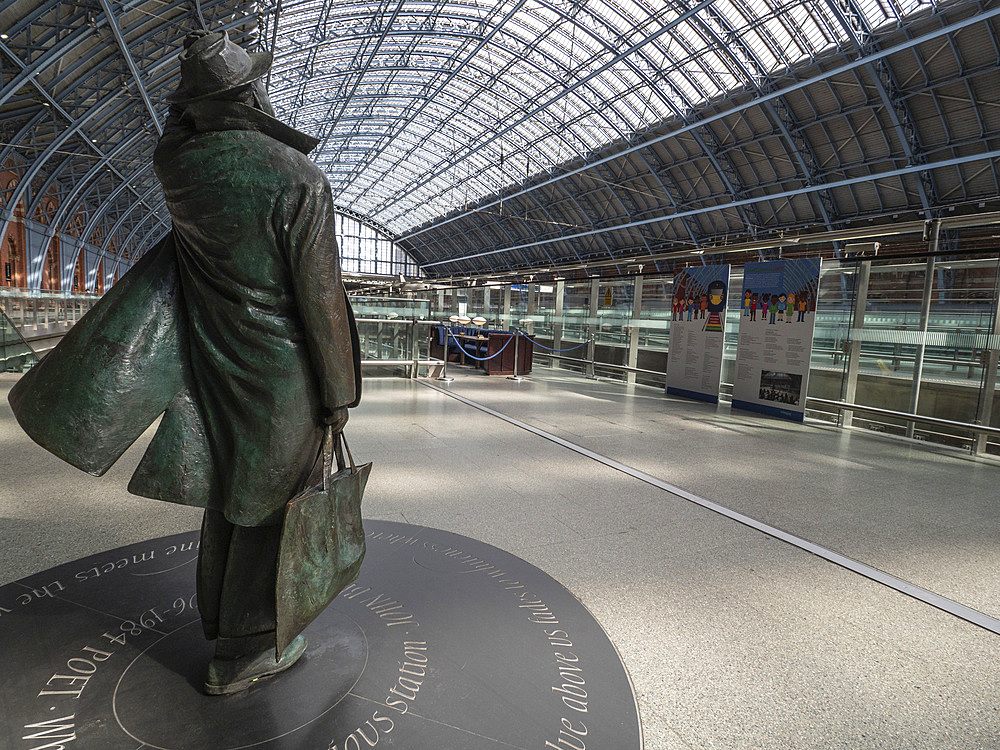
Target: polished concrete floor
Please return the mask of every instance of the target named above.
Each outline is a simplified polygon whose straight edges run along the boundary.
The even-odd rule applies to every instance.
[[[791,424],[664,396],[656,389],[590,381],[573,374],[540,369],[521,383],[453,367],[454,382],[368,379],[363,403],[353,414],[347,431],[357,458],[376,461],[365,499],[365,516],[432,526],[480,539],[524,558],[562,582],[589,608],[615,642],[632,677],[649,750],[692,748],[1000,748],[1000,636],[695,503],[441,392],[448,391],[566,441],[987,614],[1000,618],[1000,464],[940,448],[816,424]],[[128,496],[123,487],[149,436],[144,436],[104,478],[87,477],[33,446],[15,425],[5,402],[11,376],[0,380],[0,556],[4,581],[122,544],[198,527],[198,511]]]

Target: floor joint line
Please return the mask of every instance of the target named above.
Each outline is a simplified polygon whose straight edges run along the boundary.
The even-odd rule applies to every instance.
[[[485,405],[423,380],[416,380],[422,385],[515,426],[525,430],[650,485],[812,554],[855,573],[996,634],[1000,634],[1000,620],[941,595],[842,554],[684,490],[656,477],[493,409]]]

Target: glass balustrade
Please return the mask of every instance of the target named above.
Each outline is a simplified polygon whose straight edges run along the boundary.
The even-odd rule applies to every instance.
[[[1000,453],[1000,438],[970,436],[969,431],[906,420],[906,413],[969,424],[1000,425],[1000,398],[996,398],[1000,341],[996,327],[1000,261],[996,253],[930,263],[873,259],[824,261],[815,313],[815,333],[811,356],[809,398],[841,404],[816,404],[809,416],[845,422],[845,403],[900,412],[903,418],[853,412],[854,425],[926,439]],[[482,316],[493,326],[516,329],[536,340],[535,363],[625,382],[663,387],[669,350],[673,300],[673,276],[668,272],[635,276],[561,279],[434,290],[423,295],[428,301],[430,318],[447,322],[450,315]],[[731,269],[721,392],[725,398],[733,381],[741,303],[742,267]]]
[[[998,306],[1000,258],[994,253],[959,258],[898,262],[876,259],[824,262],[817,299],[809,385],[810,416],[1000,454],[1000,438],[970,435],[968,430],[905,419],[907,414],[981,425],[1000,425]],[[436,363],[429,351],[432,323],[481,318],[486,328],[516,329],[535,340],[535,362],[592,376],[660,387],[664,385],[673,313],[673,276],[669,272],[641,275],[543,280],[528,278],[516,283],[489,282],[403,293],[390,297],[360,295],[352,298],[361,340],[366,374],[423,374]],[[73,324],[93,305],[96,297],[0,291],[0,307],[7,327],[26,336]],[[725,398],[733,383],[741,300],[742,268],[731,269],[721,392]],[[843,404],[896,411],[890,416],[847,410]],[[20,353],[4,354],[8,363]]]

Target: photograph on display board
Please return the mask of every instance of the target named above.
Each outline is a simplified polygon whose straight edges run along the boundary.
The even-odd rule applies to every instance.
[[[721,375],[725,317],[730,265],[707,265],[683,269],[674,276],[670,344],[667,365],[667,393],[716,403]]]
[[[819,284],[820,258],[799,259],[746,263],[744,273],[733,398],[733,407],[756,411],[799,421],[803,419]]]
[[[758,394],[760,400],[799,406],[801,393],[802,378],[801,374],[767,371],[762,371]]]

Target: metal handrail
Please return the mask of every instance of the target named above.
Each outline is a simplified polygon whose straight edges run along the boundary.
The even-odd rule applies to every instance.
[[[430,366],[442,364],[442,360],[432,358],[423,360],[403,359],[364,359],[360,361],[360,365],[411,365],[416,364],[419,366]]]
[[[833,407],[841,411],[848,411],[865,413],[896,418],[906,421],[915,422],[943,427],[949,427],[959,429],[976,434],[985,434],[1000,437],[1000,428],[974,424],[887,409],[813,397],[806,397],[806,408],[810,409],[810,404]]]
[[[593,364],[596,367],[600,367],[659,376],[665,378],[666,376],[664,372],[651,370],[625,365],[621,365],[603,362],[596,360],[582,359],[544,352],[534,352],[533,356],[542,356],[578,363],[589,365]]]
[[[905,421],[956,429],[975,434],[982,434],[1000,437],[1000,428],[969,423],[857,404],[814,397],[806,397],[806,409],[812,409],[812,405],[832,407],[840,411],[851,411],[895,418]],[[665,378],[665,373],[627,366],[579,359],[542,353],[539,356],[547,356],[593,366],[661,376]],[[731,389],[733,384],[720,383],[720,391],[727,387]]]

